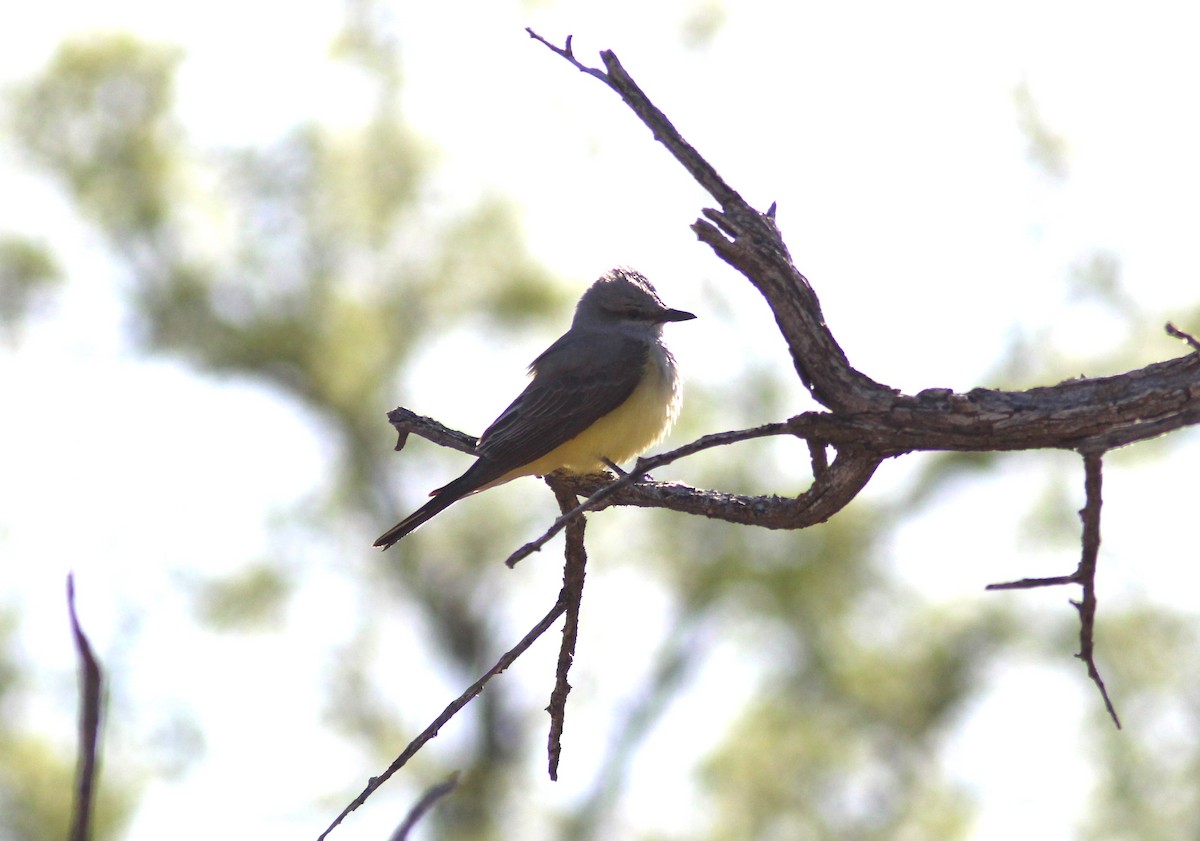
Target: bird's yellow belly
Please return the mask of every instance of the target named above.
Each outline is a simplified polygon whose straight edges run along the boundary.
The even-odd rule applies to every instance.
[[[678,411],[679,395],[674,371],[668,365],[652,361],[639,384],[627,400],[574,438],[562,444],[544,456],[501,480],[506,481],[519,475],[544,475],[558,469],[565,469],[574,473],[594,472],[604,468],[604,457],[618,464],[630,460],[661,440],[673,423]]]

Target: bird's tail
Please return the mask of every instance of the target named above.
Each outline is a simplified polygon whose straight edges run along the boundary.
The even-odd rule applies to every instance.
[[[427,503],[376,539],[373,545],[385,550],[462,497],[466,494],[457,495],[451,494],[445,488]]]
[[[430,519],[460,499],[485,487],[499,475],[495,466],[481,458],[461,476],[433,492],[431,500],[379,537],[373,545],[385,550],[403,538]]]

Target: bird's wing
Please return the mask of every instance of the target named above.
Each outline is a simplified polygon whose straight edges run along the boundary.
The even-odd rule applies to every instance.
[[[534,379],[522,393],[489,427],[480,438],[476,451],[481,456],[510,470],[530,463],[583,432],[597,420],[620,406],[633,392],[643,376],[649,348],[645,342],[619,334],[591,332],[584,334],[567,333],[532,363]]]

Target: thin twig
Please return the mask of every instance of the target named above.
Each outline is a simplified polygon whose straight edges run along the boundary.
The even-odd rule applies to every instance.
[[[1080,651],[1075,655],[1085,663],[1088,675],[1098,688],[1108,712],[1117,728],[1121,728],[1120,721],[1094,660],[1094,627],[1097,602],[1095,591],[1095,579],[1099,549],[1102,496],[1102,451],[1089,451],[1082,454],[1085,468],[1085,507],[1079,512],[1083,523],[1081,540],[1082,546],[1081,560],[1075,571],[1069,575],[1043,578],[1030,578],[987,585],[986,590],[1032,589],[1039,587],[1078,584],[1083,589],[1080,601],[1070,600],[1080,616]]]
[[[396,407],[387,413],[388,419],[398,433],[398,440],[393,450],[401,451],[406,444],[409,433],[416,434],[434,443],[466,453],[474,454],[477,438],[447,427],[432,418],[419,415],[403,407]]]
[[[420,799],[410,810],[396,830],[390,837],[389,841],[406,841],[408,834],[417,823],[432,807],[439,800],[452,792],[458,786],[459,772],[455,771],[444,781],[428,789]]]
[[[1192,346],[1196,351],[1200,352],[1200,340],[1188,333],[1179,329],[1172,323],[1168,322],[1165,327],[1167,334],[1173,337],[1182,339]]]
[[[744,440],[791,433],[788,423],[772,423],[753,428],[707,435],[671,451],[647,458],[639,458],[634,468],[594,493],[578,505],[560,516],[540,537],[524,545],[506,559],[505,564],[511,568],[520,561],[539,550],[571,521],[586,511],[593,509],[620,489],[643,479],[649,471],[671,463],[679,459],[710,448]]]
[[[605,50],[599,53],[606,70],[586,66],[575,58],[571,46],[571,36],[567,37],[564,48],[559,48],[527,27],[529,36],[565,59],[579,70],[598,79],[616,93],[652,131],[655,137],[723,207],[735,202],[740,207],[750,208],[748,204],[682,136],[662,111],[653,104],[620,63],[613,51]]]
[[[526,31],[532,39],[542,44],[569,62],[580,71],[608,83],[608,79],[604,72],[581,63],[574,56],[572,45],[573,35],[566,36],[564,47],[560,48],[548,41],[527,26]]]
[[[573,660],[578,633],[579,619],[587,559],[584,538],[586,518],[576,517],[566,526],[566,543],[562,593],[561,598],[566,600],[566,611],[556,672],[556,680],[547,709],[551,719],[548,741],[548,771],[551,780],[556,781],[561,751],[561,740],[565,725],[566,701],[571,689],[568,677]],[[561,510],[565,513],[571,511],[579,501],[574,493],[550,481]]]
[[[491,679],[504,671],[530,647],[565,611],[567,606],[566,600],[562,594],[548,613],[512,648],[499,658],[495,665],[490,669],[448,706],[443,711],[426,729],[409,743],[402,752],[381,775],[370,778],[366,787],[337,817],[318,837],[318,841],[327,837],[349,814],[360,806],[388,779],[401,768],[428,742],[433,739],[447,722],[480,693]]]
[[[1053,586],[1058,586],[1079,583],[1078,571],[1069,575],[1040,578],[1028,578],[1012,581],[988,584],[985,589],[991,591],[1021,589],[1030,589]]]
[[[80,625],[76,611],[73,572],[67,575],[67,602],[73,638],[80,665],[80,689],[81,697],[77,774],[70,833],[70,841],[87,841],[91,836],[92,814],[97,772],[97,759],[101,709],[102,673],[89,642]]]
[[[1080,512],[1083,523],[1082,552],[1080,564],[1077,572],[1083,591],[1081,602],[1074,603],[1080,615],[1080,650],[1077,656],[1085,663],[1089,676],[1099,689],[1107,710],[1117,728],[1121,729],[1121,723],[1094,660],[1094,624],[1097,602],[1095,592],[1095,578],[1100,542],[1102,471],[1103,452],[1089,452],[1083,454],[1085,470],[1085,508]]]

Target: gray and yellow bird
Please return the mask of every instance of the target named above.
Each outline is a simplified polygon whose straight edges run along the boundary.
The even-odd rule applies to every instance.
[[[531,383],[486,430],[476,444],[477,461],[461,476],[431,493],[431,500],[378,538],[373,545],[386,549],[461,498],[525,475],[544,475],[559,469],[582,474],[632,459],[656,443],[666,434],[677,416],[681,395],[681,383],[674,358],[662,341],[663,324],[694,319],[694,314],[666,307],[646,277],[629,269],[617,267],[593,283],[578,301],[570,329],[531,363]]]

